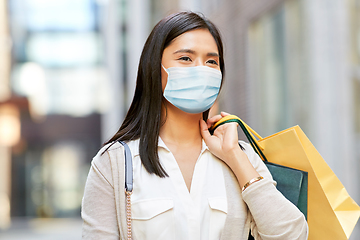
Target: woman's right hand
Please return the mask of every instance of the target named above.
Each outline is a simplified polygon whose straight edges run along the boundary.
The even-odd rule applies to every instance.
[[[237,123],[233,122],[224,124],[220,126],[215,130],[213,135],[207,130],[223,117],[230,115],[230,114],[224,112],[220,112],[222,113],[211,118],[206,122],[204,120],[200,120],[200,126],[201,134],[205,142],[208,147],[210,152],[223,161],[230,167],[235,174],[238,180],[241,187],[243,187],[246,183],[252,179],[260,176],[250,162],[246,154],[240,147],[238,141]]]
[[[243,158],[247,158],[246,154],[243,152],[239,146],[238,141],[237,123],[233,122],[234,123],[229,123],[219,126],[214,132],[212,136],[209,132],[208,129],[212,126],[223,117],[231,115],[222,111],[221,114],[212,117],[208,119],[206,123],[203,119],[200,122],[201,133],[203,138],[209,149],[213,154],[222,160],[231,167],[236,163],[231,162],[235,159],[231,156],[242,155]]]

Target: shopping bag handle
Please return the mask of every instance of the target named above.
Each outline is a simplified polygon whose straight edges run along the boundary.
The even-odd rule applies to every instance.
[[[238,117],[235,115],[229,115],[224,117],[214,124],[209,130],[211,134],[213,134],[216,128],[226,123],[233,122],[235,122],[239,124],[248,140],[255,151],[261,157],[263,161],[267,161],[267,160],[263,152],[264,148],[258,141],[254,136],[254,135],[260,140],[264,139],[255,131],[243,121]]]

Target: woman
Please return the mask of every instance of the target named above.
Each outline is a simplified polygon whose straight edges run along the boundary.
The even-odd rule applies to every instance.
[[[82,216],[84,220],[83,231],[83,239],[113,239],[126,238],[123,215],[125,206],[124,187],[118,181],[123,170],[124,148],[116,141],[120,140],[127,142],[133,157],[134,190],[131,198],[133,239],[248,239],[250,229],[256,239],[306,239],[308,230],[306,220],[300,211],[277,191],[269,171],[249,145],[243,142],[239,146],[236,123],[223,124],[211,136],[208,130],[212,125],[226,115],[226,113],[207,119],[208,113],[218,94],[224,75],[223,45],[218,30],[210,21],[192,12],[180,12],[163,19],[156,25],[146,41],[139,64],[136,89],[132,104],[122,125],[119,130],[98,153],[93,160],[86,186],[83,201]]]

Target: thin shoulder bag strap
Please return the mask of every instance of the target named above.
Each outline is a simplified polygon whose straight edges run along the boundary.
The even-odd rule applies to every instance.
[[[127,235],[127,239],[130,240],[132,239],[132,233],[131,212],[131,195],[133,191],[133,174],[132,157],[130,149],[126,143],[122,141],[118,142],[124,146],[125,158],[125,183],[126,203],[126,209]]]

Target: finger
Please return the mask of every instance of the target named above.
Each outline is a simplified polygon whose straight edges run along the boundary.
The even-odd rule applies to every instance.
[[[202,136],[206,143],[206,141],[210,136],[211,138],[211,135],[209,131],[208,132],[208,127],[204,120],[201,119],[200,122],[200,128],[201,132],[200,130]]]
[[[237,132],[237,126],[238,124],[234,122],[231,122],[221,125],[217,128],[215,130],[213,133],[213,136],[216,136],[220,138],[223,138],[224,134],[226,134],[228,132]]]
[[[223,117],[219,114],[217,115],[216,115],[208,119],[207,121],[215,121],[215,122],[221,119]]]
[[[221,115],[223,117],[230,115],[232,115],[226,112],[223,112],[222,110]]]
[[[207,120],[207,125],[209,129],[214,123],[215,123],[219,121],[222,117],[221,115],[216,115],[212,117]]]

